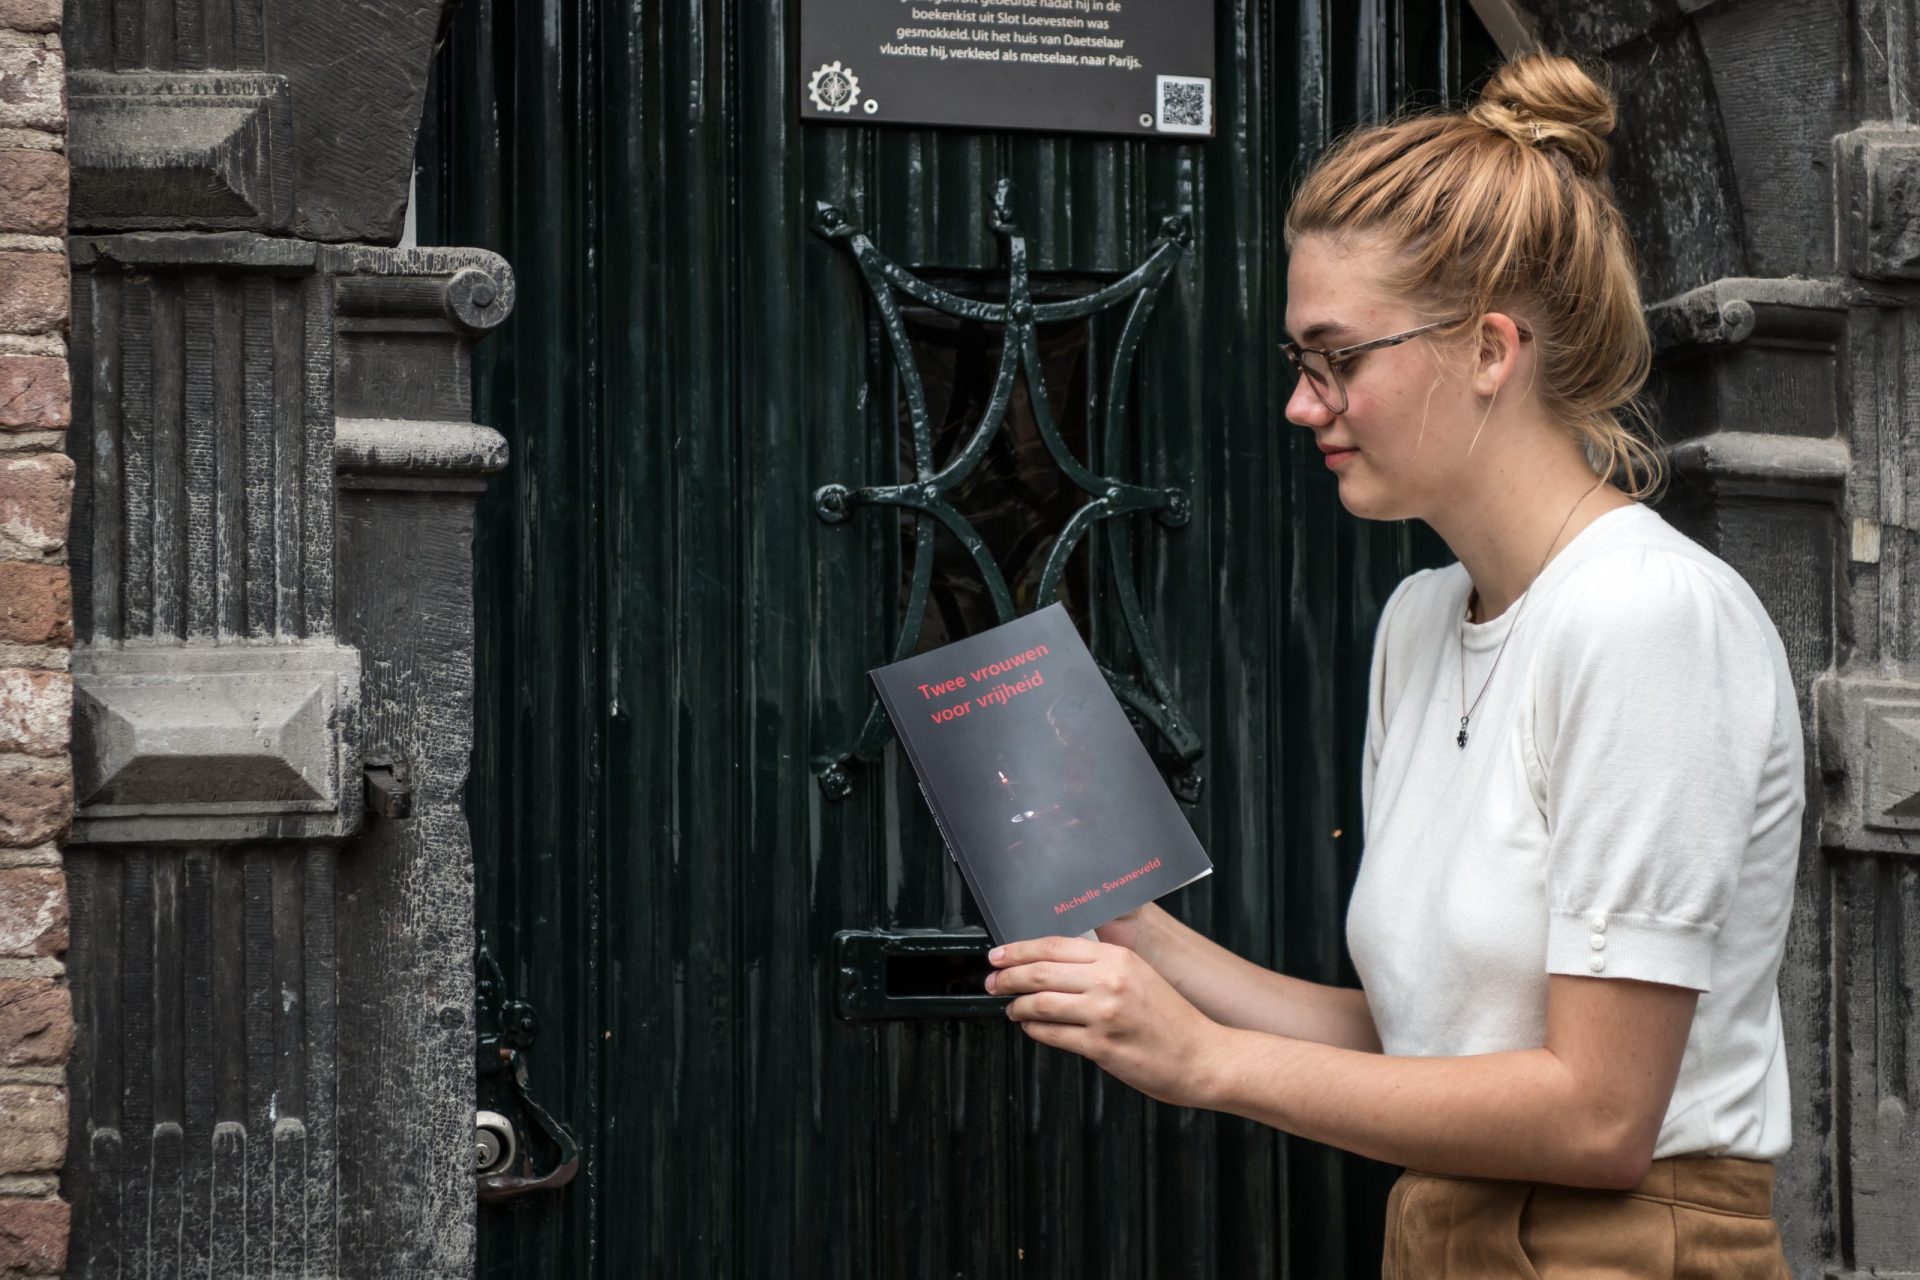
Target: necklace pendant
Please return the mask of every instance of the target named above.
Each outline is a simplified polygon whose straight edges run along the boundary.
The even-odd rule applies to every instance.
[[[1463,749],[1467,745],[1468,737],[1467,726],[1468,718],[1463,717],[1461,723],[1461,727],[1456,738],[1457,746]]]

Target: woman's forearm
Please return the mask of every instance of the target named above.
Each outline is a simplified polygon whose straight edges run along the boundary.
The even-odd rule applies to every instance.
[[[1220,1031],[1194,1102],[1373,1158],[1425,1172],[1611,1188],[1630,1186],[1643,1174],[1649,1153],[1640,1149],[1639,1133],[1628,1116],[1609,1118],[1594,1107],[1592,1094],[1554,1053],[1544,1048],[1452,1058],[1412,1058],[1363,1053],[1231,1028]]]
[[[1096,943],[1058,936],[1003,944],[989,951],[988,992],[1014,996],[1006,1012],[1037,1042],[1087,1057],[1125,1083],[1162,1102],[1227,1111],[1302,1137],[1431,1173],[1541,1181],[1601,1188],[1628,1188],[1644,1176],[1658,1145],[1694,1019],[1697,990],[1629,980],[1549,975],[1542,1045],[1457,1057],[1390,1056],[1227,1025],[1183,995],[1149,958],[1156,940],[1170,969],[1181,971],[1183,934],[1167,929],[1157,939],[1130,934],[1139,917],[1127,916],[1127,940]]]
[[[1381,1047],[1364,992],[1357,989],[1328,986],[1279,974],[1244,959],[1183,924],[1152,903],[1140,913],[1130,945],[1192,1003],[1217,1022],[1233,1027],[1377,1054]]]

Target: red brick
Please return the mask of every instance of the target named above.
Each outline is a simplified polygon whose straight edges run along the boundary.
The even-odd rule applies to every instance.
[[[73,639],[72,620],[71,582],[66,566],[0,561],[0,643],[70,645]]]
[[[44,35],[20,35],[0,30],[0,127],[32,128],[63,132],[67,116],[64,57],[56,39],[51,41]]]
[[[42,429],[67,427],[71,420],[71,383],[67,360],[55,356],[0,355],[0,428],[11,427]]]
[[[10,458],[0,455],[0,533],[39,553],[54,551],[65,545],[68,530],[74,470],[71,458],[61,452]]]
[[[53,977],[0,980],[0,1067],[61,1066],[67,1062],[74,1040],[74,1025],[69,990]]]
[[[64,836],[71,822],[74,802],[72,774],[65,756],[47,762],[18,758],[0,758],[0,846],[28,847]],[[0,883],[6,875],[26,872],[0,872]],[[65,949],[63,944],[39,955]]]
[[[34,251],[0,251],[0,331],[23,333],[49,332],[63,328],[68,318],[68,263],[64,252],[52,250]]]
[[[64,952],[68,943],[68,909],[64,873],[57,868],[31,867],[0,870],[0,957],[44,957]]]
[[[44,33],[58,31],[62,16],[62,0],[0,0],[0,26],[27,32]]]
[[[70,674],[17,668],[0,668],[0,751],[47,757],[65,755],[71,744],[72,681]]]
[[[66,1142],[67,1096],[63,1087],[50,1085],[0,1085],[0,1173],[27,1173],[57,1170],[61,1166]]]
[[[0,231],[41,235],[63,235],[65,230],[69,188],[69,170],[66,156],[58,152],[29,149],[0,150]],[[0,0],[0,14],[4,13],[6,0]]]
[[[0,1271],[7,1274],[58,1275],[65,1271],[70,1233],[70,1206],[58,1198],[38,1199],[0,1198]]]

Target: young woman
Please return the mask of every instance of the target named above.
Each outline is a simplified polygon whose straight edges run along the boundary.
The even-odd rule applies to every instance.
[[[1291,206],[1287,352],[1300,374],[1285,413],[1313,434],[1348,511],[1367,519],[1428,521],[1459,563],[1408,577],[1386,602],[1376,635],[1363,783],[1366,845],[1346,924],[1361,990],[1298,981],[1242,961],[1151,906],[1099,930],[1100,942],[1054,937],[997,948],[990,984],[1033,1040],[1081,1054],[1156,1099],[1234,1113],[1406,1168],[1388,1203],[1387,1280],[1463,1277],[1786,1277],[1772,1206],[1773,1164],[1789,1144],[1789,1101],[1776,980],[1787,928],[1804,799],[1800,720],[1783,646],[1761,605],[1738,575],[1639,503],[1659,458],[1622,425],[1650,364],[1630,240],[1606,180],[1611,96],[1570,60],[1534,54],[1505,65],[1469,111],[1409,117],[1352,135],[1319,164]]]

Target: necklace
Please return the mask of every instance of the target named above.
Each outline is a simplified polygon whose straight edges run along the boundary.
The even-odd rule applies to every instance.
[[[1533,582],[1544,569],[1573,515],[1588,496],[1600,487],[1602,479],[1582,494],[1571,507],[1549,545],[1546,553],[1515,608],[1514,618],[1502,640],[1486,679],[1470,705],[1466,702],[1464,638],[1460,646],[1460,672],[1462,713],[1456,741],[1458,747],[1464,749],[1467,744],[1470,718],[1490,685],[1504,651],[1514,632],[1526,603]],[[1468,612],[1470,618],[1473,592],[1470,592]]]

